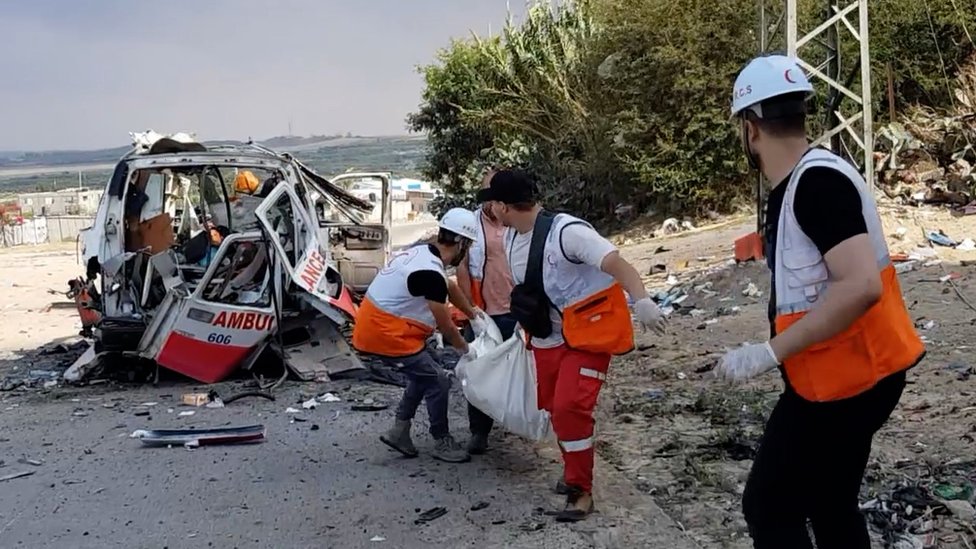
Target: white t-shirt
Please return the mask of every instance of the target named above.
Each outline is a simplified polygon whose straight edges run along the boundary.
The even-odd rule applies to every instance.
[[[577,223],[566,226],[561,232],[562,248],[568,259],[600,268],[605,257],[615,251],[615,246],[587,225]],[[511,243],[510,263],[514,284],[522,284],[525,279],[525,273],[533,232],[519,234],[510,228],[504,237]],[[553,332],[548,338],[532,338],[532,346],[540,348],[552,348],[563,344],[561,315],[553,308],[550,313]]]

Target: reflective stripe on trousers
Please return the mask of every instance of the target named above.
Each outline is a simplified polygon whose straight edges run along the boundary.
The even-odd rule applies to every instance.
[[[534,349],[537,372],[539,406],[551,413],[553,429],[559,441],[564,461],[564,480],[567,485],[574,486],[588,492],[592,490],[594,451],[593,433],[594,429],[593,411],[611,359],[610,354],[599,354],[576,350],[563,345],[552,349]]]
[[[572,441],[558,441],[564,452],[581,452],[593,448],[593,437],[589,437],[584,439]]]

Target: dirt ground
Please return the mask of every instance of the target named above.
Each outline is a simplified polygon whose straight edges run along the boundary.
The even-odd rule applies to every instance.
[[[651,496],[701,548],[748,548],[750,544],[741,513],[740,497],[763,424],[783,384],[775,374],[733,388],[713,380],[707,371],[726,348],[746,342],[762,341],[769,334],[765,313],[769,281],[763,264],[731,264],[733,239],[754,229],[753,220],[739,219],[706,229],[698,229],[671,237],[645,240],[637,230],[617,237],[625,255],[647,274],[649,288],[685,298],[676,300],[667,337],[660,339],[638,334],[638,352],[616,360],[598,411],[599,454],[628,485],[603,488],[601,497],[609,499],[630,491],[634,497]],[[892,252],[916,256],[915,269],[901,276],[906,300],[929,349],[926,359],[910,373],[910,383],[895,414],[877,437],[861,499],[872,523],[877,547],[976,548],[974,521],[961,519],[976,480],[976,380],[970,335],[976,322],[976,292],[976,252],[928,247],[922,230],[941,230],[958,241],[976,237],[976,217],[952,218],[944,210],[884,207],[883,212]],[[0,308],[6,321],[0,327],[0,359],[15,362],[21,349],[69,338],[80,328],[73,310],[57,304],[65,299],[49,292],[62,292],[68,279],[81,273],[70,247],[0,251]]]

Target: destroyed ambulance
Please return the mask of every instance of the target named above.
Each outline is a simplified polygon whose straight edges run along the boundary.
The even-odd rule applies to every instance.
[[[94,345],[66,374],[66,379],[78,380],[98,362],[96,356],[137,356],[207,384],[221,380],[239,368],[249,369],[269,345],[297,378],[305,380],[341,376],[364,368],[342,335],[344,325],[355,316],[356,307],[350,291],[361,293],[384,264],[390,250],[390,183],[388,174],[345,174],[329,181],[289,155],[252,144],[200,144],[187,134],[164,136],[151,132],[132,134],[135,147],[118,162],[101,200],[94,224],[79,237],[87,277],[72,282],[72,291]],[[336,183],[346,179],[379,179],[382,191],[380,224],[365,222],[374,205],[345,191]]]

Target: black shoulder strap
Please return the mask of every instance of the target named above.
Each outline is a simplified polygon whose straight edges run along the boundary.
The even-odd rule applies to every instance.
[[[544,292],[543,277],[543,258],[546,240],[549,234],[556,216],[544,210],[539,212],[535,223],[526,266],[525,283],[531,287]]]
[[[571,221],[573,222],[565,223],[561,228],[558,237],[558,241],[560,246],[560,250],[565,259],[574,264],[581,265],[584,263],[576,259],[570,258],[566,253],[565,249],[563,245],[563,233],[565,230],[567,228],[574,225],[583,225],[588,227],[592,227],[588,223],[581,221]]]

